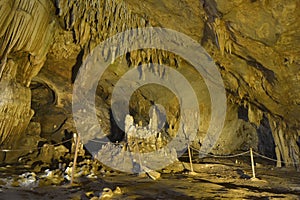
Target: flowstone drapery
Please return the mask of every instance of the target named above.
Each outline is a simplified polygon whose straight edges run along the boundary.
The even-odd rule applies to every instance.
[[[0,109],[0,144],[2,148],[15,147],[16,143],[25,131],[34,113],[31,107],[31,93],[29,86],[33,77],[37,75],[44,63],[51,41],[51,30],[53,23],[51,26],[50,2],[46,0],[4,0],[0,2],[0,65],[0,94],[1,98]]]

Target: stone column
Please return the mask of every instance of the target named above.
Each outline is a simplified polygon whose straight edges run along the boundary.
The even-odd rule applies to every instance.
[[[22,148],[21,146],[15,147],[15,145],[26,129],[34,112],[31,108],[31,92],[29,87],[31,80],[40,70],[44,63],[52,38],[52,27],[50,21],[50,5],[48,0],[1,0],[0,3],[0,94],[1,98],[0,103],[0,144],[1,148]],[[0,156],[0,161],[4,160]]]

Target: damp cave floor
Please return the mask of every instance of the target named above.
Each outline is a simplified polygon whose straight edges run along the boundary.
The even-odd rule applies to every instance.
[[[112,189],[120,186],[122,194],[113,196],[111,199],[205,199],[300,199],[300,173],[292,168],[278,168],[274,167],[274,163],[265,162],[258,160],[256,164],[256,180],[251,179],[252,173],[249,157],[244,157],[238,160],[236,159],[222,159],[208,158],[195,161],[193,168],[196,173],[190,174],[190,165],[184,158],[167,167],[163,172],[160,179],[155,181],[145,176],[130,175],[121,173],[114,173],[102,175],[95,179],[90,179],[82,177],[77,180],[79,184],[75,186],[70,186],[69,184],[38,187],[9,187],[2,185],[0,187],[0,200],[13,199],[35,199],[41,199],[45,200],[50,199],[89,199],[100,194],[103,188],[108,187]]]

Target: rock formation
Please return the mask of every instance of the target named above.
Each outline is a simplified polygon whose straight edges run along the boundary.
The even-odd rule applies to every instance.
[[[132,172],[136,173],[147,172],[147,170],[156,170],[161,168],[163,163],[170,164],[177,160],[177,155],[175,147],[169,147],[165,148],[170,140],[165,130],[155,130],[150,127],[143,127],[133,124],[132,117],[133,116],[127,115],[125,119],[125,127],[129,127],[125,129],[125,143],[115,143],[117,144],[108,143],[102,146],[96,156],[103,163],[108,165],[113,168],[121,171]],[[156,115],[155,113],[150,119],[150,121],[155,122]],[[152,124],[152,126],[157,127],[158,123],[156,125]]]
[[[226,89],[228,102],[227,117],[224,129],[212,152],[225,154],[251,147],[268,156],[284,162],[286,166],[299,166],[300,160],[299,154],[300,136],[299,125],[300,103],[300,28],[299,1],[277,0],[272,1],[208,0],[144,1],[130,0],[94,0],[90,1],[68,0],[1,0],[0,5],[0,91],[1,95],[0,112],[0,140],[1,148],[17,148],[13,145],[18,143],[19,139],[34,131],[30,128],[26,129],[30,123],[40,124],[41,133],[36,132],[37,136],[53,141],[61,141],[67,133],[76,132],[72,118],[72,87],[80,66],[96,46],[117,33],[134,28],[153,27],[169,28],[186,34],[201,44],[216,63],[221,73]],[[211,117],[211,104],[208,90],[201,76],[193,71],[192,66],[177,55],[160,49],[141,49],[127,53],[122,57],[118,57],[111,64],[99,82],[96,99],[97,115],[104,132],[112,141],[121,141],[124,137],[124,132],[118,128],[112,117],[110,100],[113,89],[119,79],[130,69],[139,66],[140,78],[143,79],[145,70],[149,70],[161,77],[165,74],[164,69],[150,63],[167,65],[184,75],[190,82],[198,97],[200,113],[200,127],[196,134],[197,138],[193,144],[196,149],[200,147]],[[130,112],[136,123],[149,124],[149,110],[153,102],[163,105],[166,111],[168,131],[171,136],[178,130],[180,112],[178,99],[169,91],[158,86],[150,88],[145,86],[135,92],[130,103]],[[103,54],[114,59],[118,48],[106,48]],[[15,155],[16,159],[22,155]]]
[[[11,147],[16,148],[16,141],[20,140],[21,135],[24,133],[34,113],[31,107],[31,92],[29,87],[32,79],[40,70],[44,64],[52,39],[52,35],[51,31],[53,26],[51,23],[50,5],[47,0],[37,1],[13,1],[5,0],[0,2],[0,25],[1,29],[0,36],[0,71],[1,97],[0,112],[1,120],[0,124],[1,136],[0,143],[2,148]]]

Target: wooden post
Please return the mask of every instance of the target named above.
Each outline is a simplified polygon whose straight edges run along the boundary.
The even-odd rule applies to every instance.
[[[253,151],[251,147],[250,149],[251,163],[252,168],[253,178],[254,180],[256,178],[255,173],[255,168],[254,164]]]
[[[74,182],[74,177],[76,165],[77,162],[78,152],[80,142],[80,138],[78,134],[76,134],[77,138],[76,139],[76,145],[74,158],[72,170],[71,180],[71,184],[75,183]]]
[[[192,161],[191,153],[189,143],[188,145],[188,151],[190,164],[191,170],[191,172],[194,172],[193,168]]]

